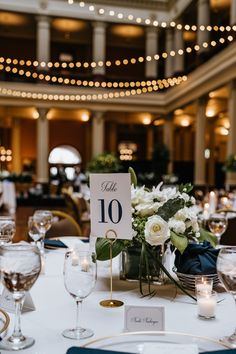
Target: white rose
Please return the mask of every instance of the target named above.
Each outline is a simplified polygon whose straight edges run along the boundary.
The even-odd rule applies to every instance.
[[[158,215],[153,215],[147,219],[147,221],[145,225],[145,231],[144,229],[145,238],[146,242],[150,244],[151,246],[162,245],[169,237],[170,232],[169,231],[168,223]]]
[[[174,218],[171,218],[168,223],[170,228],[171,229],[178,234],[184,234],[185,230],[186,230],[186,226],[184,221],[178,220]]]

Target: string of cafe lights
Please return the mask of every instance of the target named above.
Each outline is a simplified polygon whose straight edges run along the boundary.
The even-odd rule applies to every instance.
[[[187,81],[187,76],[183,76],[178,78],[176,82],[171,84],[166,79],[163,84],[157,85],[153,85],[136,89],[120,91],[115,91],[107,93],[91,94],[52,94],[33,92],[28,92],[26,91],[9,89],[5,87],[0,87],[0,94],[4,96],[20,98],[48,101],[68,101],[72,102],[83,101],[89,101],[107,99],[112,99],[121,98],[155,92],[162,89],[181,84],[183,82]]]
[[[164,21],[160,22],[155,19],[138,17],[130,13],[126,15],[124,12],[111,10],[106,10],[101,7],[97,8],[93,5],[88,4],[83,1],[79,1],[78,3],[81,8],[88,8],[89,12],[97,13],[100,15],[107,15],[112,18],[116,18],[119,20],[127,20],[131,23],[148,25],[149,26],[166,28],[170,27],[175,28],[179,30],[194,31],[194,32],[200,29],[200,31],[206,31],[210,32],[213,31],[228,32],[232,31],[236,31],[236,25],[231,26],[229,25],[225,26],[221,26],[213,25],[215,26],[207,25],[208,26],[200,25],[201,26],[187,24],[183,25],[174,21],[168,22]],[[76,2],[73,0],[67,0],[69,5],[72,5]]]
[[[67,77],[58,77],[54,75],[40,73],[35,71],[19,69],[15,66],[13,67],[10,65],[18,65],[22,67],[29,67],[31,66],[45,68],[45,67],[52,68],[53,66],[56,68],[60,67],[67,68],[79,67],[83,66],[84,68],[100,66],[109,66],[113,65],[117,66],[140,63],[147,61],[166,59],[170,56],[173,57],[176,55],[182,55],[185,53],[190,53],[193,51],[198,51],[202,48],[213,47],[223,44],[227,41],[231,42],[235,39],[231,34],[225,38],[222,37],[217,40],[219,41],[203,42],[201,46],[197,44],[192,47],[188,47],[184,49],[180,49],[175,51],[173,50],[150,56],[127,59],[116,59],[113,64],[110,60],[105,62],[101,61],[97,63],[93,62],[89,63],[87,62],[83,63],[79,62],[74,63],[72,62],[67,63],[65,62],[61,63],[57,62],[53,63],[48,61],[48,63],[28,60],[19,59],[15,59],[0,57],[0,71],[10,72],[21,76],[32,77],[35,79],[43,80],[49,82],[80,86],[101,87],[111,87],[115,88],[120,87],[132,87],[140,85],[144,81],[138,81],[130,83],[124,82],[104,82],[71,79]]]

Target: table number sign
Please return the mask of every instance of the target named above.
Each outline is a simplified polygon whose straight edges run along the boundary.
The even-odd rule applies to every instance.
[[[15,313],[15,306],[12,293],[10,292],[5,288],[4,289],[0,297],[0,307],[7,311],[7,312],[14,313]],[[22,313],[35,310],[35,306],[33,302],[32,298],[29,292],[26,292],[24,300],[21,311]]]
[[[146,331],[165,331],[165,314],[164,307],[138,306],[125,306],[125,307],[124,330],[129,332]]]
[[[105,237],[123,239],[132,239],[131,191],[131,182],[129,173],[118,173],[114,174],[90,174],[90,186],[91,198],[90,202],[91,212],[91,236],[98,237]],[[108,232],[109,230],[113,231]]]
[[[113,246],[117,239],[132,239],[132,226],[131,203],[131,182],[130,174],[90,174],[90,191],[91,195],[90,199],[91,217],[91,236],[103,238],[107,238],[107,243],[105,246],[109,247],[110,269],[110,298],[105,300],[100,301],[100,305],[104,307],[119,307],[123,305],[122,301],[113,299],[112,272],[112,256]]]

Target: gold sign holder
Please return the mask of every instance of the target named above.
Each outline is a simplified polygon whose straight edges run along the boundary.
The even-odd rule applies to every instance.
[[[116,242],[117,236],[116,232],[113,230],[111,229],[107,231],[105,236],[106,238],[109,242],[109,247],[110,265],[110,299],[104,300],[103,299],[100,303],[101,306],[106,307],[113,308],[122,306],[124,304],[122,301],[113,299],[112,292],[113,294],[113,283],[112,264],[112,247],[115,242]],[[115,237],[113,238],[109,238],[108,234],[110,233],[113,233]]]

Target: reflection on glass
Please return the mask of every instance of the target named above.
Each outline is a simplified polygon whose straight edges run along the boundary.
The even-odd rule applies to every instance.
[[[225,214],[221,213],[217,213],[215,214],[211,214],[208,220],[208,226],[210,230],[217,238],[218,244],[220,243],[221,236],[223,235],[227,228],[228,224],[228,222]]]
[[[15,234],[16,228],[15,222],[13,218],[8,216],[1,216],[0,219],[0,245],[2,245],[11,242]]]

